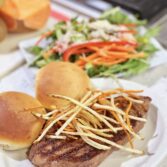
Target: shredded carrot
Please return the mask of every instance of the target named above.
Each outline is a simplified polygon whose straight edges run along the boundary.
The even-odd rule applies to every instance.
[[[109,51],[108,54],[108,56],[114,56],[123,57],[128,55],[128,53],[126,52],[121,52],[113,51]]]
[[[120,63],[127,61],[125,60],[127,59],[123,58],[122,59],[111,61],[110,62],[104,59],[100,59],[92,61],[91,63],[95,65],[102,65],[109,66]]]
[[[86,60],[92,60],[98,57],[97,53],[93,53],[95,54],[91,54],[91,55],[82,59]]]
[[[49,31],[45,33],[41,36],[41,37],[35,44],[35,45],[39,45],[40,42],[45,38],[49,36],[53,33],[53,31]]]
[[[80,66],[84,65],[86,62],[84,60],[80,59],[78,60],[74,63]]]
[[[123,23],[125,24],[121,24],[119,25],[130,27],[134,27],[138,26],[134,23]]]
[[[92,52],[91,51],[91,50],[86,48],[82,48],[84,49],[80,49],[76,50],[75,54],[79,54]]]
[[[94,59],[98,57],[99,56],[95,53],[87,57],[82,58],[84,57],[80,57],[79,60],[78,59],[75,63],[80,66],[84,66],[87,62],[89,62]]]
[[[94,51],[98,52],[101,48],[102,47],[99,48],[95,46],[88,46],[88,48]]]
[[[107,42],[100,42],[98,43],[82,44],[74,46],[73,46],[67,50],[65,54],[63,56],[65,61],[69,61],[69,57],[74,54],[78,55],[80,57],[79,58],[75,63],[82,68],[84,68],[87,63],[90,63],[94,65],[98,65],[111,66],[117,64],[122,63],[132,58],[141,58],[145,57],[145,54],[143,53],[138,53],[135,49],[136,45],[128,44],[130,43],[115,42],[111,43]],[[45,57],[49,57],[48,56],[50,53],[46,53]],[[84,57],[81,55],[84,54]]]
[[[115,51],[119,51],[132,52],[135,50],[134,47],[128,46],[119,46],[114,44],[110,47],[112,48],[108,50]]]
[[[109,51],[108,54],[108,56],[121,57],[131,58],[144,57],[145,56],[144,53],[128,54],[130,53],[125,52],[121,52]]]

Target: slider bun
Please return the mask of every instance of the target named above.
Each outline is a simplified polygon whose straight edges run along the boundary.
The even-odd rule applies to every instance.
[[[6,150],[16,150],[24,148],[29,147],[32,143],[38,136],[40,133],[45,122],[42,120],[37,118],[31,113],[32,111],[40,113],[45,113],[45,110],[41,108],[37,108],[36,110],[29,110],[33,108],[39,107],[42,105],[36,99],[30,96],[23,93],[13,92],[3,92],[5,93],[0,93],[0,145]]]
[[[36,96],[38,100],[42,103],[42,105],[49,109],[53,109],[56,108],[61,109],[69,105],[70,103],[69,101],[58,98],[53,98],[48,95],[51,94],[55,94],[67,96],[78,100],[82,98],[85,93],[90,89],[90,81],[88,76],[87,75],[81,68],[74,64],[66,62],[51,62],[40,70],[36,78]]]

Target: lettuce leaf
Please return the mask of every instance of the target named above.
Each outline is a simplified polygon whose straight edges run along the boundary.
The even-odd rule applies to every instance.
[[[135,36],[137,41],[139,45],[138,46],[137,51],[141,51],[146,53],[146,54],[150,55],[157,51],[158,50],[154,45],[152,42],[152,37],[154,37],[159,34],[160,28],[158,27],[153,27],[149,29],[147,29],[147,31],[143,34],[142,34],[139,33]]]
[[[124,76],[129,77],[127,76],[138,74],[146,70],[149,66],[146,60],[144,59],[130,59],[130,60],[124,63],[123,63],[108,67],[104,66],[94,66],[91,64],[87,64],[86,69],[86,71],[90,77],[111,77],[115,74],[117,74],[122,73]]]
[[[122,11],[121,11],[119,7],[115,8],[108,10],[101,15],[100,18],[100,19],[107,20],[111,23],[116,24],[127,24],[132,23],[138,25],[144,25],[148,22],[145,20],[140,20],[136,18],[137,19],[131,18],[127,15],[127,14]]]

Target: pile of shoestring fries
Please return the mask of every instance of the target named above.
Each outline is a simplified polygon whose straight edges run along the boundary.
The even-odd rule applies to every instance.
[[[125,90],[121,88],[108,91],[88,91],[83,98],[79,101],[66,96],[59,95],[55,94],[48,95],[53,98],[57,98],[64,99],[70,102],[70,106],[65,108],[61,111],[56,109],[45,114],[42,114],[33,112],[34,115],[43,119],[46,120],[46,124],[42,132],[38,138],[34,142],[38,142],[44,137],[55,139],[63,140],[68,138],[77,139],[82,138],[83,141],[92,146],[98,149],[103,150],[107,150],[112,148],[110,147],[115,147],[132,153],[139,154],[143,154],[143,151],[134,148],[132,138],[135,138],[140,140],[144,139],[140,135],[134,132],[131,122],[133,120],[135,121],[146,122],[146,119],[144,118],[132,115],[131,114],[132,105],[135,105],[135,103],[141,104],[144,102],[140,100],[138,93],[142,93],[142,90]],[[127,136],[128,140],[130,144],[130,147],[124,146],[116,143],[112,139],[115,135],[119,135],[120,131],[124,131]],[[127,104],[125,109],[120,108],[122,102],[123,103],[126,102]],[[52,127],[58,127],[50,134],[49,132]]]

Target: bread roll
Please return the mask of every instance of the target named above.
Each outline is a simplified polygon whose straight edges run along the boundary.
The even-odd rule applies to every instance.
[[[29,29],[38,29],[43,27],[49,17],[50,13],[50,1],[48,0],[5,0],[3,4],[1,5],[0,10],[0,16],[6,23],[10,32],[17,32],[25,30],[26,28]]]
[[[49,94],[56,94],[68,96],[72,98],[74,98],[78,100],[82,98],[83,96],[88,90],[91,87],[89,78],[85,72],[80,68],[74,64],[66,62],[51,62],[51,63],[47,65],[41,69],[40,70],[36,78],[36,96],[37,98],[46,108],[51,109],[56,108],[61,109],[71,104],[68,101],[60,99],[55,99],[49,96]]]
[[[11,32],[16,31],[18,28],[18,22],[13,18],[7,14],[1,11],[0,12],[0,17],[6,24],[8,31]]]
[[[34,98],[30,96],[23,93],[13,92],[3,92],[5,93],[0,93],[0,145],[6,150],[16,150],[28,147],[32,144],[33,141],[37,138],[41,131],[45,121],[35,117],[32,113],[32,112],[45,113],[45,110],[41,108],[37,108],[41,106],[40,102]],[[35,110],[31,109],[36,108]]]

